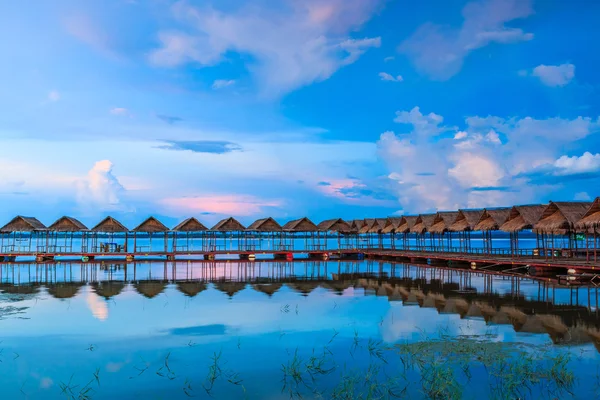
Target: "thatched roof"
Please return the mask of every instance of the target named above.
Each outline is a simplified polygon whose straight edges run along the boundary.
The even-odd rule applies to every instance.
[[[432,226],[428,230],[429,232],[434,233],[443,233],[449,230],[450,226],[454,223],[459,213],[452,211],[446,212],[438,212],[435,216]]]
[[[381,233],[385,227],[386,223],[386,219],[382,218],[376,218],[374,222],[368,232],[371,233]]]
[[[160,281],[140,281],[136,283],[135,282],[134,286],[137,292],[146,297],[150,299],[155,297],[162,293],[166,286],[166,282]]]
[[[417,221],[418,220],[418,216],[402,216],[398,228],[396,229],[396,233],[407,233],[412,231],[412,229]]]
[[[125,282],[115,281],[102,281],[104,282],[92,283],[92,289],[97,295],[102,297],[107,300],[121,293],[125,286]]]
[[[411,229],[410,231],[413,233],[423,233],[425,232],[431,227],[436,216],[436,214],[420,214],[417,218],[414,225]]]
[[[281,283],[261,283],[259,284],[252,284],[253,289],[259,292],[261,292],[266,294],[270,297],[275,293],[281,288],[283,284]]]
[[[244,282],[222,281],[220,282],[214,283],[215,288],[227,294],[232,299],[233,295],[242,290],[245,289],[247,284]]]
[[[534,229],[536,232],[559,233],[565,233],[574,230],[576,225],[591,207],[592,202],[551,202],[544,211],[539,221],[534,225]]]
[[[323,221],[317,225],[318,229],[321,231],[327,231],[346,232],[350,232],[351,228],[349,224],[340,218],[336,219],[332,219]]]
[[[588,228],[594,228],[600,226],[600,197],[597,197],[592,203],[588,210],[583,216],[577,223],[576,226],[583,229]]]
[[[114,232],[128,232],[129,229],[112,217],[108,216],[90,230],[97,232],[113,233]]]
[[[478,222],[472,230],[481,231],[498,230],[506,221],[510,213],[511,208],[506,207],[504,208],[488,208],[484,209],[482,214]]]
[[[287,231],[300,232],[313,232],[318,231],[318,227],[308,218],[304,217],[299,219],[293,220],[288,222],[283,226],[283,230]]]
[[[77,295],[78,291],[85,284],[78,282],[64,282],[60,283],[46,284],[49,294],[58,299],[64,299],[71,298]]]
[[[472,209],[468,210],[459,210],[455,220],[451,225],[449,229],[451,231],[457,232],[468,231],[473,230],[477,224],[483,212],[483,209]]]
[[[387,217],[385,227],[383,228],[382,233],[389,233],[396,232],[402,222],[402,217]]]
[[[363,223],[361,227],[358,231],[358,233],[366,233],[370,231],[373,226],[376,222],[377,221],[373,218],[367,218],[363,220]]]
[[[36,218],[32,217],[17,216],[8,223],[1,228],[0,227],[0,232],[25,232],[42,231],[46,231],[47,227],[43,224]]]
[[[196,232],[205,231],[209,229],[194,217],[190,217],[183,221],[173,228],[173,231],[182,232]]]
[[[47,228],[51,231],[66,232],[76,232],[83,231],[88,229],[85,225],[78,220],[74,218],[66,216],[63,216],[56,221]]]
[[[359,232],[361,228],[365,225],[365,219],[354,219],[356,220],[349,221],[353,232]]]
[[[205,282],[195,281],[186,281],[184,282],[178,282],[177,285],[178,290],[188,297],[193,297],[205,290],[206,290],[207,286]]]
[[[153,216],[152,215],[135,228],[132,230],[135,232],[151,233],[162,232],[166,232],[170,230],[166,226]]]
[[[259,219],[252,223],[246,230],[250,231],[273,232],[277,231],[281,231],[282,229],[281,225],[272,218],[268,216],[268,218]]]
[[[529,205],[513,206],[505,223],[500,226],[500,230],[507,232],[514,232],[526,229],[532,229],[534,225],[538,222],[547,206],[539,204],[537,205]]]
[[[211,232],[212,231],[230,232],[235,231],[240,232],[245,230],[245,227],[238,221],[235,218],[231,217],[219,221],[216,225],[211,228]]]

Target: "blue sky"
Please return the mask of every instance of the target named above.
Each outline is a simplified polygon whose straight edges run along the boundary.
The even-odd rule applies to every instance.
[[[306,215],[317,220],[333,217],[359,218],[452,209],[592,198],[598,195],[600,163],[598,51],[600,3],[511,0],[418,2],[372,0],[236,1],[107,0],[102,2],[40,1],[35,9],[17,1],[0,4],[0,50],[4,56],[0,68],[0,216],[5,221],[17,214],[38,216],[46,224],[64,214],[77,216],[90,225],[108,213],[133,226],[152,213],[171,225],[188,216],[197,216],[208,224],[230,214],[247,223],[268,215],[281,221]]]

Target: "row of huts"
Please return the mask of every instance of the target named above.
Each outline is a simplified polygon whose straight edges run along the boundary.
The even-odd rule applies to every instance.
[[[478,209],[465,209],[454,211],[441,211],[434,213],[381,218],[348,220],[330,219],[316,224],[307,218],[300,218],[281,225],[272,218],[262,218],[245,227],[235,218],[225,218],[209,229],[194,217],[187,219],[170,229],[154,217],[150,217],[133,229],[128,228],[114,218],[109,216],[90,229],[73,217],[64,216],[47,227],[34,217],[17,216],[0,229],[0,236],[3,244],[28,235],[36,234],[50,242],[60,236],[79,234],[93,238],[103,234],[128,234],[135,239],[140,234],[151,235],[163,232],[166,244],[168,236],[177,237],[201,233],[206,239],[215,241],[226,233],[237,236],[239,248],[247,247],[252,240],[258,237],[270,237],[278,240],[287,247],[292,246],[288,240],[296,234],[303,234],[314,243],[326,241],[326,233],[337,232],[339,248],[414,248],[419,250],[448,251],[472,251],[470,237],[472,232],[481,232],[483,246],[476,250],[487,253],[492,252],[492,231],[508,231],[510,239],[510,252],[515,253],[520,252],[518,236],[520,231],[531,230],[536,234],[538,249],[554,249],[558,237],[561,241],[558,247],[572,249],[590,248],[597,249],[600,238],[600,196],[592,202],[551,202],[544,204]],[[581,247],[582,236],[586,245]]]

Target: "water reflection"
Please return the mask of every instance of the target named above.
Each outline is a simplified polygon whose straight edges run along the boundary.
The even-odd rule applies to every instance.
[[[20,264],[0,265],[0,328],[6,348],[20,355],[13,361],[19,369],[0,362],[0,397],[12,398],[20,393],[14,382],[24,383],[29,398],[60,398],[59,382],[66,383],[75,371],[89,378],[99,368],[112,382],[93,389],[104,398],[162,397],[177,398],[203,397],[200,372],[210,371],[211,359],[222,350],[229,367],[246,376],[244,387],[255,398],[281,398],[281,365],[293,364],[296,350],[305,364],[319,353],[330,351],[335,357],[326,363],[370,368],[379,351],[391,358],[388,346],[420,342],[425,332],[433,338],[450,338],[448,342],[469,335],[491,342],[536,345],[553,344],[554,351],[575,346],[586,354],[571,367],[585,374],[590,363],[599,362],[600,338],[597,288],[556,286],[553,282],[517,277],[495,276],[473,271],[367,261],[329,262],[308,261],[302,262],[139,262],[127,264]],[[239,398],[244,392],[233,384],[214,398]],[[183,375],[161,381],[159,373],[169,377],[165,357]],[[196,390],[184,392],[186,378],[195,382]],[[399,367],[389,358],[389,368]],[[35,375],[35,385],[26,383]],[[422,392],[410,392],[419,399]]]

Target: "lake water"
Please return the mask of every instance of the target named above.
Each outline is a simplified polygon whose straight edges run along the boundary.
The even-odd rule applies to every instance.
[[[0,264],[0,399],[87,399],[181,399],[196,398],[239,399],[466,398],[598,398],[600,394],[600,323],[597,288],[560,288],[535,280],[484,275],[479,273],[373,261],[341,262],[158,262],[119,264]]]

